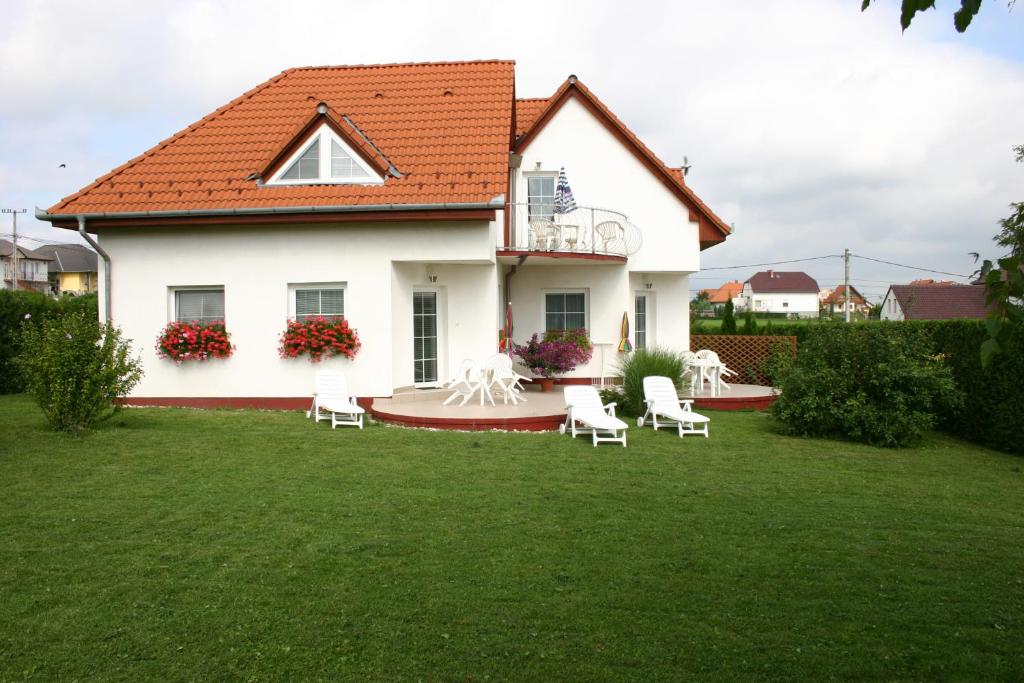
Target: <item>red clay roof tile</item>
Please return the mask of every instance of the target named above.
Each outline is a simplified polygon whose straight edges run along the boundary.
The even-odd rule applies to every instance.
[[[758,293],[819,293],[819,287],[815,280],[803,272],[783,272],[770,270],[757,273],[747,280],[751,287],[751,291]]]
[[[890,289],[900,305],[906,319],[934,320],[966,318],[981,319],[986,317],[987,311],[985,286],[952,284],[946,285],[926,284],[924,285],[892,285]]]

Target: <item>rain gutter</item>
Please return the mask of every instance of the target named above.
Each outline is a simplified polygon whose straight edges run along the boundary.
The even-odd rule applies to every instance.
[[[111,260],[109,255],[86,231],[86,215],[77,215],[78,227],[78,231],[81,236],[102,258],[104,262],[104,320],[109,323],[111,320]]]

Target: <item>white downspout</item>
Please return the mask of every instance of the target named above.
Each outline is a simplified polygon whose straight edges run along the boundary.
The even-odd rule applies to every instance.
[[[107,323],[111,321],[111,261],[109,256],[105,250],[86,232],[86,218],[82,215],[78,215],[77,218],[79,229],[79,233],[102,258],[104,262],[104,319]]]

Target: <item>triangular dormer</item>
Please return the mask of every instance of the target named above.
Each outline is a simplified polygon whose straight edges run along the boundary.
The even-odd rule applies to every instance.
[[[317,105],[315,114],[289,140],[257,177],[263,178],[266,185],[336,184],[357,184],[368,185],[383,184],[387,174],[397,177],[402,176],[363,131],[348,117],[334,111],[324,102]]]
[[[298,145],[293,153],[282,161],[266,182],[267,186],[302,184],[383,184],[385,178],[364,159],[326,123],[322,123]]]

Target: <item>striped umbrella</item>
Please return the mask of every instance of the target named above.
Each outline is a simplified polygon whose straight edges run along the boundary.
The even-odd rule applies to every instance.
[[[627,312],[624,312],[620,328],[620,333],[621,339],[618,348],[618,352],[628,352],[632,351],[632,345],[629,339],[629,325]]]
[[[564,214],[572,212],[577,208],[572,191],[568,182],[564,167],[562,167],[559,173],[557,184],[555,189],[554,206],[554,213],[559,214]]]

